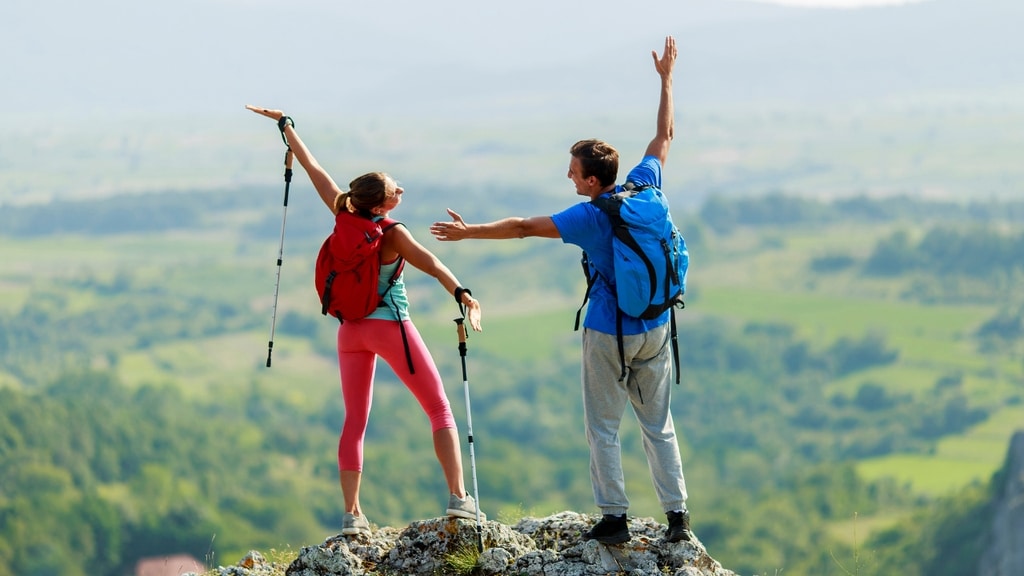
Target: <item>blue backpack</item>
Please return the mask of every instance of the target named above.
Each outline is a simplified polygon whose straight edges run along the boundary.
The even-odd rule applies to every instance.
[[[626,376],[621,328],[623,314],[642,319],[655,319],[668,310],[672,310],[671,333],[676,372],[676,382],[679,382],[678,346],[674,311],[676,307],[683,308],[689,257],[684,238],[672,220],[667,200],[661,191],[653,186],[638,186],[628,181],[621,192],[593,199],[592,203],[608,215],[613,229],[614,279],[604,279],[615,290],[618,308],[617,330],[622,373],[620,380]],[[583,304],[585,305],[598,273],[591,265],[585,251],[581,260],[588,282]],[[581,306],[576,315],[576,330],[579,326]]]

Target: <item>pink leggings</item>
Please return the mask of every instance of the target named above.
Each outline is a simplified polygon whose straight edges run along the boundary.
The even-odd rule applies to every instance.
[[[338,448],[339,471],[362,471],[363,443],[372,401],[372,393],[377,355],[381,357],[413,394],[430,420],[433,432],[447,428],[457,428],[438,370],[430,354],[413,323],[407,319],[404,323],[415,374],[410,374],[398,321],[375,319],[365,319],[341,323],[338,332],[338,351],[341,385],[345,407],[345,417]]]

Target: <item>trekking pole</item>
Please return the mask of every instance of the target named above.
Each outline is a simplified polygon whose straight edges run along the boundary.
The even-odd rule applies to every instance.
[[[466,340],[467,336],[464,323],[465,315],[463,306],[460,300],[459,307],[464,317],[453,319],[457,326],[459,342],[459,351],[461,359],[462,372],[467,413],[467,433],[472,475],[474,498],[476,502],[476,522],[478,551],[483,553],[483,544],[480,514],[480,503],[478,491],[472,423],[470,398],[466,364],[466,355],[467,349]]]
[[[292,178],[292,166],[293,154],[291,149],[284,134],[285,119],[292,120],[285,116],[279,122],[279,126],[281,130],[281,134],[287,148],[284,161],[285,168],[284,175],[285,184],[283,206],[283,212],[278,257],[276,262],[277,266],[277,277],[275,287],[272,314],[272,320],[268,348],[268,355],[266,363],[267,368],[271,367],[271,358],[274,341],[274,336],[276,325],[276,316],[280,283],[284,241],[290,183]]]

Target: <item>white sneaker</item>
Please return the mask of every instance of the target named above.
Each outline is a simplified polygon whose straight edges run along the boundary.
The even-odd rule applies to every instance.
[[[464,499],[458,498],[455,494],[451,494],[446,512],[448,516],[476,520],[478,511],[475,499],[468,493]],[[479,513],[480,521],[486,521],[486,516],[482,511]]]
[[[355,535],[362,534],[369,535],[371,531],[368,521],[364,515],[357,516],[351,513],[345,513],[343,519],[343,524],[341,533],[344,535]]]

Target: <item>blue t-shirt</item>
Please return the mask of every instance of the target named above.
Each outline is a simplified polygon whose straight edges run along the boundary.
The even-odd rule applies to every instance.
[[[590,298],[583,324],[586,328],[609,334],[616,334],[617,307],[614,292],[614,265],[611,225],[607,215],[588,201],[579,203],[553,215],[552,219],[564,243],[576,245],[586,252],[593,268],[597,270],[598,274],[590,294]],[[640,185],[650,185],[660,189],[662,185],[662,173],[660,161],[654,156],[647,156],[627,175],[627,181]],[[644,320],[624,315],[622,319],[622,333],[626,335],[641,334],[664,324],[670,319],[667,311],[657,318],[650,320]],[[621,186],[616,186],[615,192],[621,191]]]

